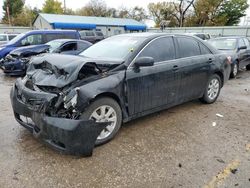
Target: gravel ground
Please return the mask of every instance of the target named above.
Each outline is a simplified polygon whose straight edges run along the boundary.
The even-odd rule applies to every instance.
[[[0,70],[0,148],[0,187],[16,187],[20,188],[39,187],[171,187],[184,187],[191,188],[202,187],[206,188],[219,187],[235,187],[250,188],[250,76],[250,72],[242,71],[237,78],[229,81],[222,90],[221,94],[216,103],[211,105],[205,105],[196,100],[128,123],[123,126],[115,139],[105,145],[95,148],[92,158],[80,158],[68,155],[63,155],[43,145],[30,134],[27,130],[20,126],[14,119],[10,103],[9,94],[10,89],[16,79],[5,77]],[[223,117],[215,115],[220,113]]]

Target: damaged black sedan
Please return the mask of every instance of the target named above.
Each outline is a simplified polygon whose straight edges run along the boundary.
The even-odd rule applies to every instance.
[[[191,36],[148,33],[128,34],[111,37],[92,46],[78,56],[47,54],[33,58],[27,71],[26,77],[17,80],[11,91],[12,106],[16,120],[44,142],[58,150],[67,153],[86,156],[90,156],[95,145],[104,144],[113,138],[120,128],[122,123],[155,112],[198,98],[204,103],[212,103],[216,101],[222,87],[229,77],[230,71],[230,59],[199,39]]]

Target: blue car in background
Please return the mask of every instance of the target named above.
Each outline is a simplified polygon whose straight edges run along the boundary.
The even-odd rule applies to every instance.
[[[6,44],[2,45],[0,45],[0,60],[3,58],[13,50],[17,48],[32,45],[37,45],[44,44],[50,41],[57,39],[80,39],[80,35],[78,31],[72,30],[33,30],[20,34],[14,38]]]
[[[64,54],[77,55],[92,45],[90,42],[81,40],[69,39],[57,39],[41,45],[33,45],[25,47],[17,48],[17,49],[10,52],[3,60],[1,66],[5,74],[13,76],[22,76],[26,74],[26,70],[29,64],[30,58],[35,55],[37,55],[43,53],[60,53]]]

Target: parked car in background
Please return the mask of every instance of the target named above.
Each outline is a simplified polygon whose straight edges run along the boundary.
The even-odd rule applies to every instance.
[[[15,49],[19,47],[27,46],[31,45],[35,45],[44,44],[52,40],[59,39],[80,39],[80,35],[79,35],[78,31],[70,30],[33,30],[25,33],[20,34],[6,44],[2,45],[0,45],[0,60],[5,57],[8,53]]]
[[[102,32],[101,31],[87,30],[81,30],[83,31],[79,31],[82,40],[86,40],[94,44],[95,43],[100,41],[104,39],[105,38]]]
[[[19,34],[13,33],[3,33],[5,34],[0,34],[0,45],[7,43],[18,35]]]
[[[1,67],[3,70],[5,74],[15,76],[22,76],[26,74],[26,70],[28,66],[30,60],[32,56],[40,54],[49,52],[50,53],[57,53],[66,54],[77,55],[92,45],[93,44],[87,41],[71,39],[56,39],[58,40],[54,40],[42,45],[32,45],[30,46],[17,48],[17,49],[10,52],[4,59],[1,63]]]
[[[203,40],[208,40],[212,38],[210,34],[206,33],[187,33],[188,35],[195,36]]]
[[[212,103],[216,101],[221,89],[230,76],[230,59],[208,44],[198,38],[186,35],[155,33],[134,33],[114,36],[101,41],[93,45],[77,56],[49,54],[34,57],[31,61],[27,71],[27,75],[23,80],[18,78],[11,92],[11,100],[16,120],[44,142],[55,148],[67,153],[89,156],[92,152],[94,145],[104,144],[113,138],[120,128],[122,123],[158,111],[198,98],[205,103]]]
[[[239,68],[244,68],[245,66],[247,70],[250,70],[250,47],[249,40],[245,37],[240,37],[235,36],[231,37],[220,37],[209,40],[208,42],[217,49],[231,56],[232,60],[232,65],[231,78],[233,78],[237,75]]]

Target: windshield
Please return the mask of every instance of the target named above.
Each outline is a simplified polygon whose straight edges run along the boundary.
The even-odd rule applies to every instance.
[[[64,42],[58,41],[51,41],[47,43],[46,44],[50,46],[49,51],[50,53],[59,48],[63,43]]]
[[[78,55],[80,55],[91,58],[103,58],[120,59],[124,60],[127,56],[134,52],[135,49],[143,42],[144,38],[140,37],[122,36],[114,36],[101,41],[88,48],[88,49],[83,52]]]
[[[232,38],[233,39],[221,39],[209,40],[208,42],[217,49],[220,50],[232,50],[236,49],[237,40]]]
[[[7,36],[5,35],[0,35],[0,41],[7,41]]]
[[[8,44],[14,44],[22,38],[25,34],[26,33],[24,33],[17,35],[17,36],[8,42]]]

